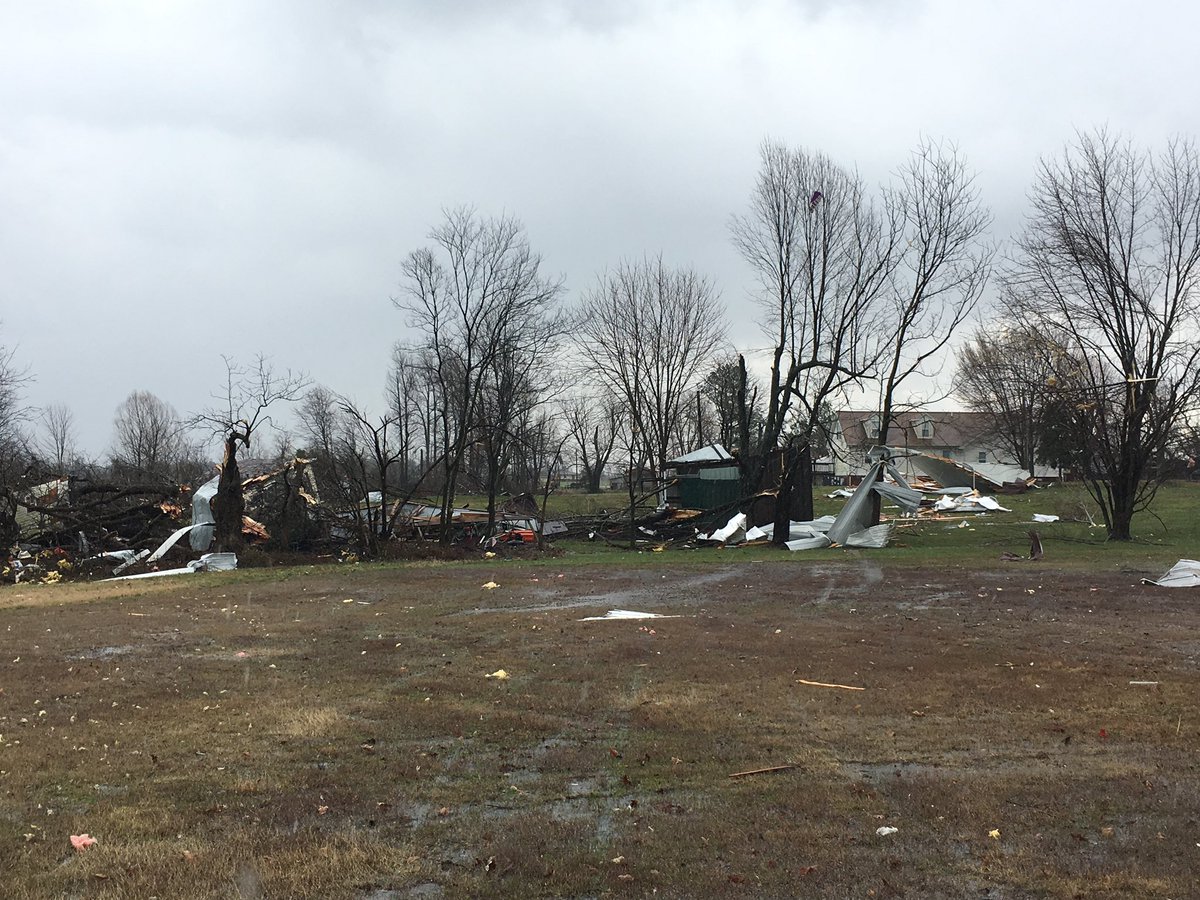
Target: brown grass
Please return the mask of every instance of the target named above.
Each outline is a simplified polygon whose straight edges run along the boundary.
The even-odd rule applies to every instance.
[[[866,555],[835,564],[797,561],[561,568],[521,561],[270,570],[122,585],[19,588],[0,591],[0,861],[5,897],[368,897],[375,891],[445,890],[445,896],[637,896],[1184,897],[1194,888],[1196,830],[1200,616],[1190,593],[1141,587],[1133,577],[1014,567],[988,571],[880,568]],[[621,606],[681,616],[643,622],[579,622],[579,617]],[[784,764],[795,769],[730,780],[729,773]],[[83,831],[100,843],[76,854],[67,838]],[[863,686],[855,692],[798,684],[799,679]],[[484,678],[503,667],[509,680]]]

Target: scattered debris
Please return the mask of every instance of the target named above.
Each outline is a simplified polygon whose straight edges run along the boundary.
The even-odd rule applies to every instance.
[[[1132,686],[1155,686],[1159,685],[1159,681],[1150,681],[1132,680],[1127,683]]]
[[[490,581],[480,586],[484,589],[488,590],[492,590],[499,587],[499,584],[493,581]]]
[[[137,580],[202,572],[230,571],[237,569],[237,559],[236,554],[228,552],[222,553],[208,553],[180,568],[150,572],[112,578],[103,580]]]
[[[898,832],[898,828],[890,826],[881,826],[876,829],[876,834],[881,837],[889,836]]]
[[[999,840],[1001,836],[1001,833],[999,829],[991,829],[988,834],[990,838],[995,840]]]
[[[70,843],[77,852],[82,852],[86,850],[97,843],[96,839],[92,838],[90,834],[85,833],[70,836]]]
[[[485,678],[500,680],[508,680],[511,676],[503,669],[499,669],[492,673],[485,675]]]
[[[1036,523],[1042,523],[1046,524],[1060,521],[1059,515],[1035,513],[1032,517],[1032,521]]]
[[[582,618],[578,621],[597,621],[618,619],[623,620],[656,619],[661,618],[677,618],[681,616],[677,615],[668,615],[629,610],[614,609],[602,616],[594,616]]]

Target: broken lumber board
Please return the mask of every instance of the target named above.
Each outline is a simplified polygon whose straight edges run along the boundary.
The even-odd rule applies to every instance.
[[[787,764],[776,766],[739,772],[730,774],[728,778],[737,778],[747,776],[770,773],[789,770],[799,768],[799,764]]]
[[[866,688],[859,686],[854,686],[832,683],[827,683],[802,679],[797,679],[797,683],[812,686],[858,691],[862,691]]]

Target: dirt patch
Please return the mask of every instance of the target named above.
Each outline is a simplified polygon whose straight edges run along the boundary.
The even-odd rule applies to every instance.
[[[0,857],[8,896],[197,897],[227,894],[243,882],[267,896],[713,896],[1186,896],[1194,885],[1197,780],[1200,605],[1192,592],[1142,587],[1134,576],[1023,567],[915,569],[880,565],[866,553],[838,564],[781,561],[567,566],[519,561],[261,570],[125,588],[74,586],[0,595],[0,624],[7,641],[0,672]],[[661,620],[581,622],[582,614],[617,607],[680,615]],[[100,842],[85,854],[71,852],[67,837],[86,831]],[[776,769],[732,780],[730,773]]]

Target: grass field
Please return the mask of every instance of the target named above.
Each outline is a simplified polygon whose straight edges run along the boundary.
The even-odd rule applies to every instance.
[[[343,897],[347,898],[601,896],[726,897],[1195,897],[1200,795],[1200,619],[1195,591],[1157,589],[1139,581],[1200,550],[1192,512],[1200,495],[1190,484],[1164,492],[1142,543],[1110,546],[1084,524],[1046,525],[1046,561],[1002,564],[1001,551],[1023,551],[1031,511],[1069,513],[1076,501],[1065,488],[1004,499],[1014,513],[904,529],[888,550],[789,554],[762,548],[629,553],[578,543],[551,557],[262,569],[143,582],[8,587],[0,595],[0,874],[5,898]],[[642,609],[676,617],[644,621],[579,621],[612,608]],[[98,844],[76,853],[68,836],[87,832]]]

